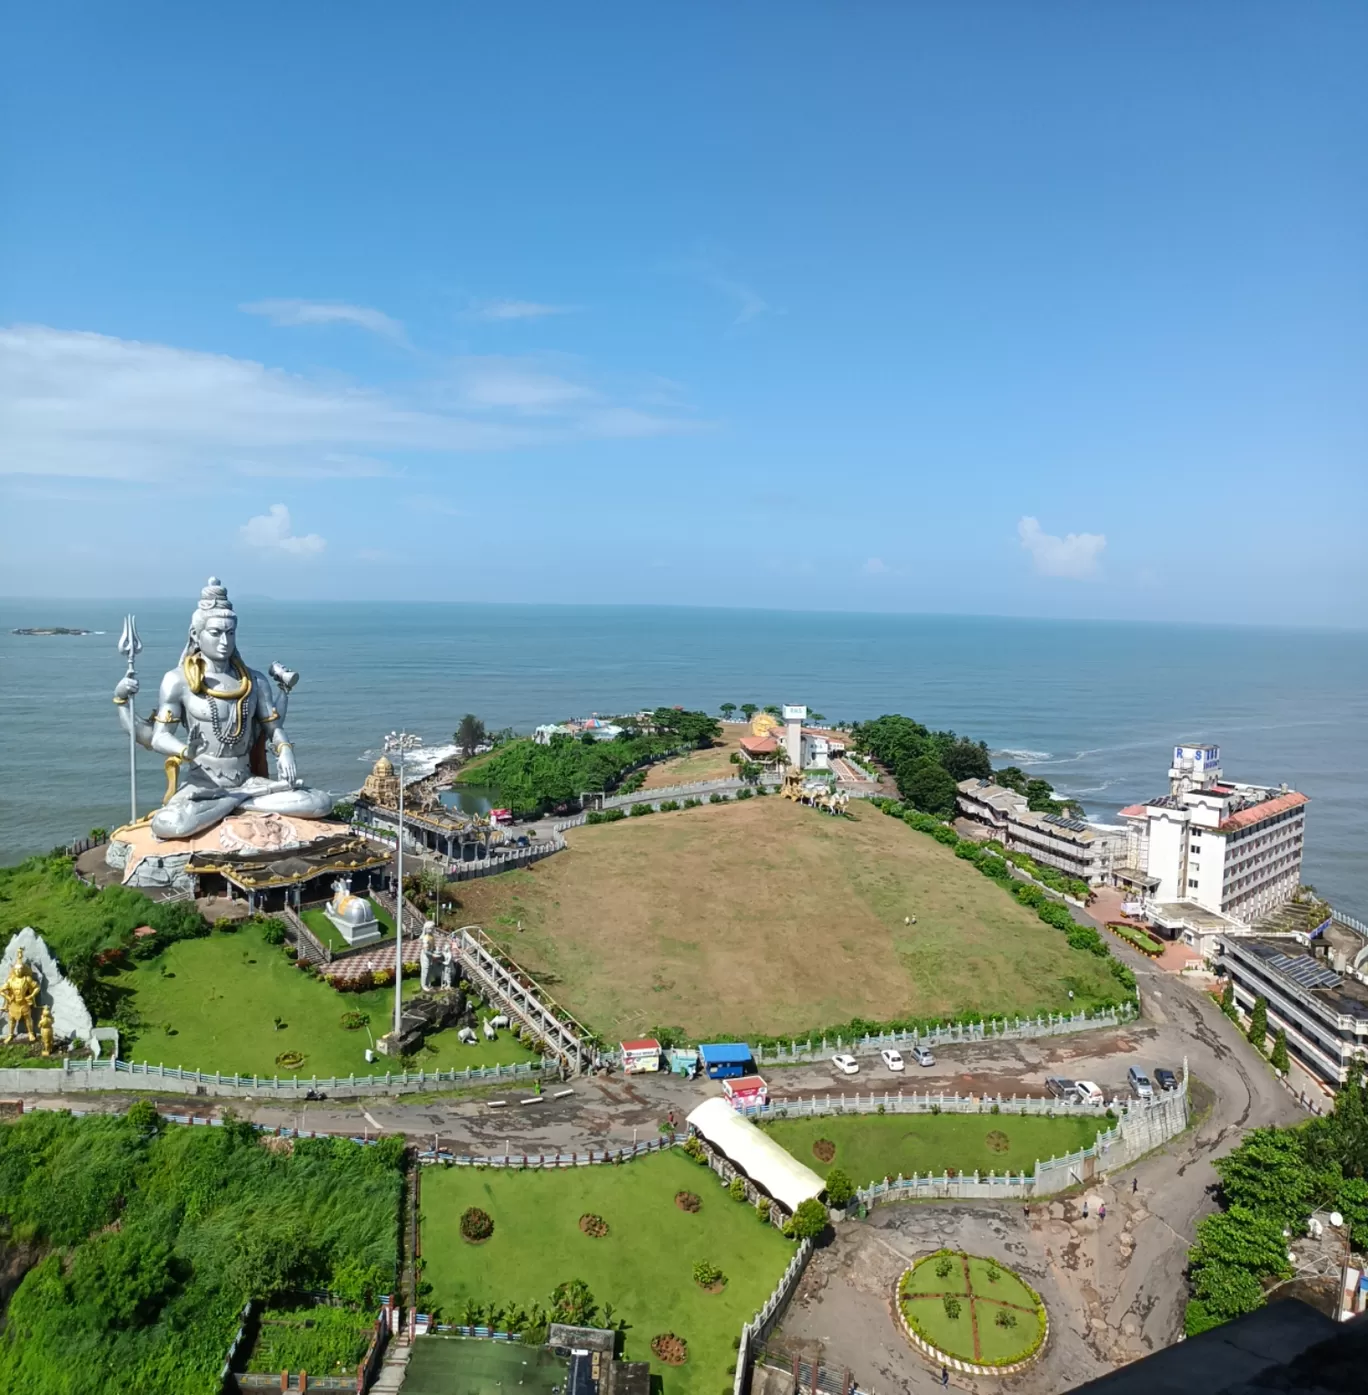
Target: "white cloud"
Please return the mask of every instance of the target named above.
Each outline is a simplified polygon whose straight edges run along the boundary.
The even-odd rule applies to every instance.
[[[506,408],[525,413],[537,414],[591,399],[595,394],[587,388],[546,370],[533,361],[493,356],[463,358],[458,364],[457,375],[464,404],[478,409]]]
[[[265,317],[278,326],[292,327],[349,324],[366,330],[398,343],[408,344],[403,324],[383,312],[373,308],[337,302],[321,302],[298,299],[267,299],[242,305],[238,308],[246,313]]]
[[[890,574],[892,569],[879,557],[869,557],[860,570],[866,575],[874,576]]]
[[[528,447],[590,437],[644,436],[697,429],[692,420],[617,407],[604,396],[537,361],[494,358],[459,359],[453,367],[456,381],[380,391],[365,386],[305,377],[240,358],[39,325],[0,328],[0,474],[141,480],[222,480],[227,477],[359,478],[397,472],[370,452],[450,453]]]
[[[241,538],[249,546],[265,551],[279,551],[298,557],[313,556],[323,552],[326,546],[326,540],[317,534],[293,535],[291,515],[285,504],[272,504],[267,514],[253,517],[240,529]]]
[[[479,303],[468,312],[475,318],[487,321],[508,321],[539,318],[574,313],[581,308],[574,305],[560,305],[514,299],[497,299]]]
[[[1099,559],[1106,546],[1106,538],[1104,534],[1071,533],[1061,537],[1044,533],[1036,517],[1024,516],[1019,520],[1017,531],[1023,548],[1030,554],[1036,571],[1042,575],[1074,579],[1085,579],[1096,574]]]

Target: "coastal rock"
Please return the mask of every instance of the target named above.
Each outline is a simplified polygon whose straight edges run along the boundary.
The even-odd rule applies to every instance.
[[[51,1007],[54,1035],[60,1039],[72,1038],[88,1043],[93,1041],[94,1024],[91,1014],[76,988],[63,973],[58,962],[40,935],[30,927],[25,927],[11,937],[0,959],[0,982],[7,978],[19,949],[23,950],[26,962],[41,982],[35,1021],[43,1006]]]

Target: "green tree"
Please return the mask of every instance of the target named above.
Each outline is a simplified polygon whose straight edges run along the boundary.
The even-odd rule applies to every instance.
[[[743,715],[748,722],[754,717],[755,713],[759,710],[756,704],[752,703],[743,703],[740,708]]]
[[[991,759],[986,744],[982,742],[975,742],[966,738],[959,738],[941,754],[941,763],[956,782],[971,778],[989,778],[992,773]]]
[[[1276,1033],[1270,1059],[1272,1066],[1281,1073],[1286,1074],[1290,1067],[1285,1028],[1279,1028]]]
[[[1255,998],[1247,1034],[1248,1039],[1262,1054],[1265,1050],[1265,1041],[1268,1034],[1267,1017],[1267,1001],[1260,995]]]
[[[1220,1004],[1221,1011],[1232,1020],[1237,1020],[1237,1012],[1235,1004],[1233,979],[1227,978],[1222,993]]]
[[[924,756],[896,769],[899,792],[918,809],[926,813],[942,816],[954,814],[958,792],[955,780],[935,758]]]
[[[828,1204],[835,1208],[842,1209],[853,1199],[856,1193],[855,1185],[847,1173],[839,1167],[833,1167],[827,1175],[825,1188]]]
[[[737,710],[736,704],[729,702],[722,703],[719,709],[725,721],[731,721],[733,716]]]
[[[1024,771],[1015,766],[1008,766],[995,771],[992,776],[993,780],[1002,787],[1011,789],[1020,794],[1026,794],[1028,778]]]
[[[813,712],[809,714],[809,719],[815,724],[821,725],[825,723],[827,719],[824,714]]]
[[[453,741],[460,749],[463,755],[468,758],[474,754],[477,747],[486,741],[486,730],[484,722],[474,714],[468,712],[461,719],[457,729],[453,736]]]
[[[778,705],[770,704],[765,706],[763,710],[770,715],[778,718],[781,714],[781,709]]]
[[[1230,1208],[1243,1207],[1253,1213],[1273,1219],[1280,1229],[1301,1230],[1323,1190],[1323,1183],[1306,1159],[1304,1148],[1307,1137],[1305,1131],[1262,1128],[1249,1131],[1239,1148],[1213,1164],[1221,1182],[1222,1197]]]
[[[575,1326],[591,1326],[599,1308],[588,1286],[582,1279],[574,1279],[560,1284],[553,1290],[550,1301],[550,1321]]]
[[[801,1202],[793,1214],[790,1224],[792,1234],[799,1239],[815,1239],[826,1229],[828,1222],[827,1209],[818,1199],[810,1198]]]

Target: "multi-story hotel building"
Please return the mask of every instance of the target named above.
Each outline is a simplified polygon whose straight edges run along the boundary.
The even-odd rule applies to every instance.
[[[1129,827],[1123,879],[1142,884],[1150,910],[1190,906],[1226,919],[1233,928],[1250,927],[1292,899],[1300,884],[1306,796],[1285,786],[1273,788],[1224,781],[1218,746],[1198,743],[1175,746],[1168,794],[1120,810]]]

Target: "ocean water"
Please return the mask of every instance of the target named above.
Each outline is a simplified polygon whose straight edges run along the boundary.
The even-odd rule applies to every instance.
[[[1305,874],[1336,906],[1368,920],[1368,632],[1352,632],[681,608],[289,603],[235,597],[242,654],[259,670],[278,660],[301,673],[287,722],[303,779],[339,792],[357,788],[386,731],[406,727],[434,746],[448,742],[463,712],[474,711],[492,728],[669,703],[716,709],[721,702],[804,702],[830,719],[858,720],[896,711],[985,740],[1001,758],[1044,776],[1104,822],[1129,802],[1164,790],[1172,744],[1185,740],[1216,740],[1228,778],[1292,785],[1310,795]],[[141,711],[150,710],[160,675],[180,657],[194,595],[183,601],[0,601],[0,860],[11,861],[127,816],[128,749],[109,698],[124,666],[115,648],[123,614],[135,610],[143,642]],[[159,760],[140,751],[139,790],[144,810],[158,801],[163,784]],[[14,637],[13,628],[53,624],[104,631],[87,637]]]

